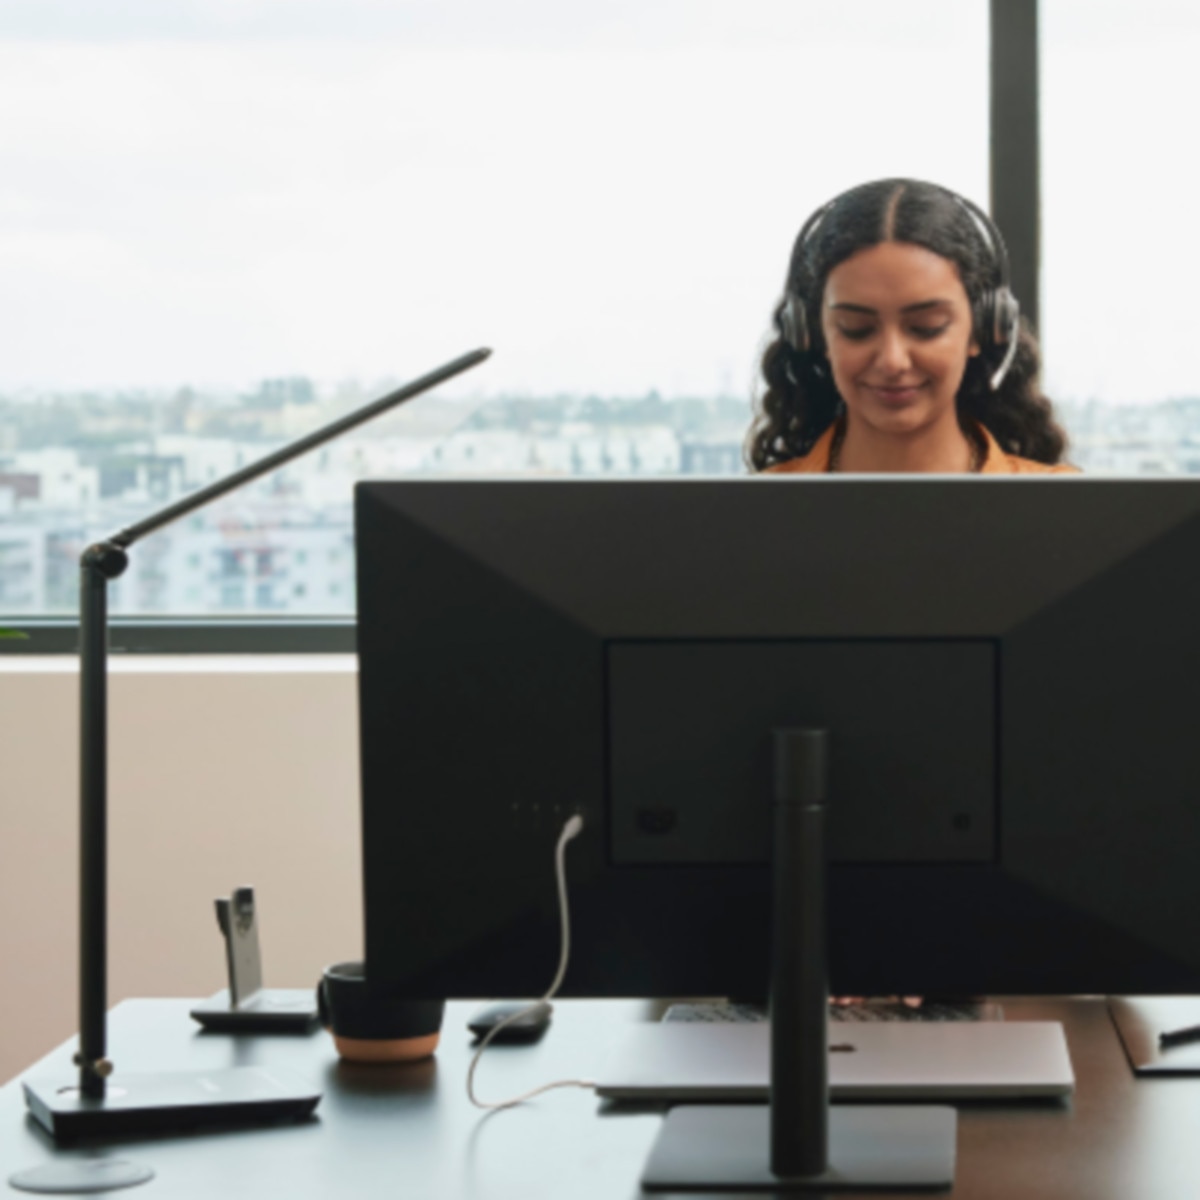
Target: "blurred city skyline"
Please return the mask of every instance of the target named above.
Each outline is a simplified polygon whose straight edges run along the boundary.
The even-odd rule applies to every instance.
[[[432,394],[348,435],[157,533],[112,589],[111,611],[128,615],[349,614],[355,605],[352,499],[356,482],[366,479],[446,476],[619,478],[746,475],[744,448],[749,407],[737,398],[666,399],[653,392],[638,398],[509,396],[474,402]],[[0,612],[7,617],[74,613],[78,602],[78,559],[86,545],[163,507],[168,501],[231,473],[359,400],[346,389],[324,394],[310,379],[294,377],[263,380],[251,393],[211,395],[184,388],[167,397],[114,392],[45,396],[33,403],[15,404],[0,397]],[[1069,433],[1068,459],[1090,475],[1200,475],[1200,397],[1150,405],[1063,405],[1057,410]]]

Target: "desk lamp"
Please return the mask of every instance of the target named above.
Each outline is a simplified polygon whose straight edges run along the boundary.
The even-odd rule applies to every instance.
[[[109,580],[119,577],[127,565],[127,550],[134,542],[354,427],[486,360],[492,351],[481,348],[449,362],[414,381],[170,505],[157,514],[87,548],[81,557],[80,658],[81,709],[79,1050],[74,1059],[79,1068],[77,1085],[54,1079],[23,1082],[28,1108],[53,1137],[73,1139],[243,1119],[262,1119],[263,1105],[276,1097],[264,1095],[259,1071],[246,1067],[186,1074],[121,1076],[110,1092],[107,1082],[114,1065],[106,1058],[106,842],[107,590]],[[58,1178],[69,1164],[53,1163],[54,1190],[95,1191],[142,1183],[154,1173],[135,1164],[98,1159],[73,1163],[73,1178],[64,1188]],[[14,1186],[31,1190],[48,1190],[37,1170],[12,1177]]]

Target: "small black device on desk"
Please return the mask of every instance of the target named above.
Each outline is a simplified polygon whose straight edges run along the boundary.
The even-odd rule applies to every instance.
[[[519,1017],[504,1026],[492,1040],[492,1044],[509,1043],[531,1043],[541,1038],[550,1024],[552,1005],[544,1002],[538,1004],[526,1001],[499,1003],[480,1010],[468,1022],[467,1028],[478,1039],[484,1038],[499,1024],[515,1014],[522,1013]]]

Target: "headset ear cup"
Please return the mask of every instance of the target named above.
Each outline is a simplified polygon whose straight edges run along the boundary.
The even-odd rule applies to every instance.
[[[975,337],[981,350],[986,354],[999,346],[999,327],[997,321],[997,293],[993,290],[988,290],[982,294],[975,306],[973,315]]]
[[[1019,331],[1019,303],[1007,285],[987,291],[979,300],[974,311],[975,334],[982,350],[987,351],[1006,348],[1012,339]]]
[[[994,292],[994,325],[997,343],[1007,346],[1013,340],[1019,337],[1019,326],[1020,306],[1015,296],[1006,285]]]

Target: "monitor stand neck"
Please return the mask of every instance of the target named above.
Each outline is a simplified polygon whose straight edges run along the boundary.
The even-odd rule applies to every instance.
[[[774,732],[774,805],[772,967],[770,987],[770,1104],[765,1110],[760,1106],[677,1105],[668,1113],[642,1177],[642,1188],[652,1191],[732,1190],[810,1190],[824,1192],[865,1187],[948,1188],[954,1180],[956,1114],[952,1108],[848,1106],[829,1109],[824,816],[829,738],[825,730],[787,729]]]
[[[825,730],[776,730],[774,736],[774,838],[773,845],[772,964],[769,1001],[770,1031],[770,1167],[780,1177],[821,1175],[828,1167],[828,999],[825,894],[825,808],[827,797],[827,735]]]

